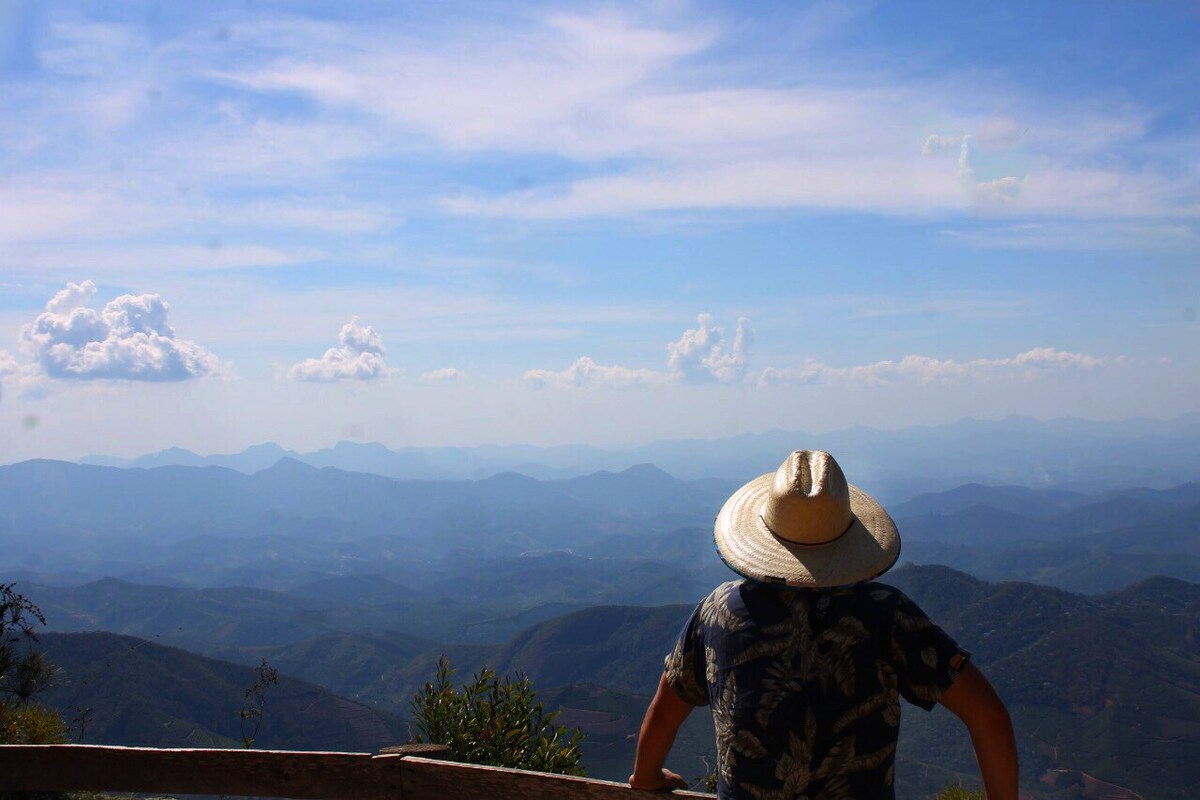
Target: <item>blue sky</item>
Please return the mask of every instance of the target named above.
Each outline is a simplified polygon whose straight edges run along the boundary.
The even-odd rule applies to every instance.
[[[1200,146],[1200,9],[1189,3],[1025,3],[974,9],[951,3],[335,4],[323,3],[53,4],[0,3],[0,460],[103,452],[130,455],[177,444],[208,453],[268,440],[307,449],[354,437],[394,445],[505,442],[616,444],[767,429],[932,424],[967,416],[1169,416],[1198,409]]]

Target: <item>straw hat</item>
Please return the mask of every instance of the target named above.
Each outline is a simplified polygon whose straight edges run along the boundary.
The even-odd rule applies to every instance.
[[[871,497],[848,482],[834,458],[828,452],[801,450],[793,452],[775,473],[764,474],[746,484],[729,498],[715,521],[715,543],[722,558],[734,571],[754,580],[812,589],[849,585],[873,579],[889,569],[899,557],[900,541],[896,526],[885,510]]]

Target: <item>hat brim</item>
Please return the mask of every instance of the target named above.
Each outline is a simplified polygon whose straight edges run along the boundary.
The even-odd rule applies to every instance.
[[[839,587],[868,581],[884,573],[896,563],[900,552],[900,539],[894,522],[878,502],[855,486],[849,485],[851,511],[854,518],[846,532],[833,541],[818,545],[795,544],[776,536],[768,529],[761,516],[763,507],[769,495],[775,475],[768,473],[747,483],[727,500],[717,518],[714,530],[715,543],[721,558],[736,572],[753,580],[811,589]]]

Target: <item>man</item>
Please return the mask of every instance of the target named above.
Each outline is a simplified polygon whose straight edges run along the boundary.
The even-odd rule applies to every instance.
[[[680,725],[695,705],[711,705],[717,740],[718,793],[721,798],[833,800],[894,800],[894,759],[900,719],[899,696],[929,711],[939,701],[967,724],[989,800],[1017,800],[1017,759],[1011,722],[1002,701],[962,649],[899,590],[873,581],[897,561],[901,544],[893,520],[875,500],[848,482],[834,458],[823,451],[796,451],[775,471],[748,483],[730,497],[715,522],[715,541],[722,560],[745,579],[721,585],[702,601],[684,627],[641,728],[631,786],[644,789],[685,788],[684,779],[662,766]]]

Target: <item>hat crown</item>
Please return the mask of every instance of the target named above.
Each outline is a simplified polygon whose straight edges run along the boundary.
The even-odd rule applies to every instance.
[[[851,510],[849,485],[841,468],[828,452],[800,450],[792,453],[776,471],[772,485],[761,512],[763,521],[776,537],[798,544],[818,545],[833,541],[842,535],[852,524],[854,516]]]

